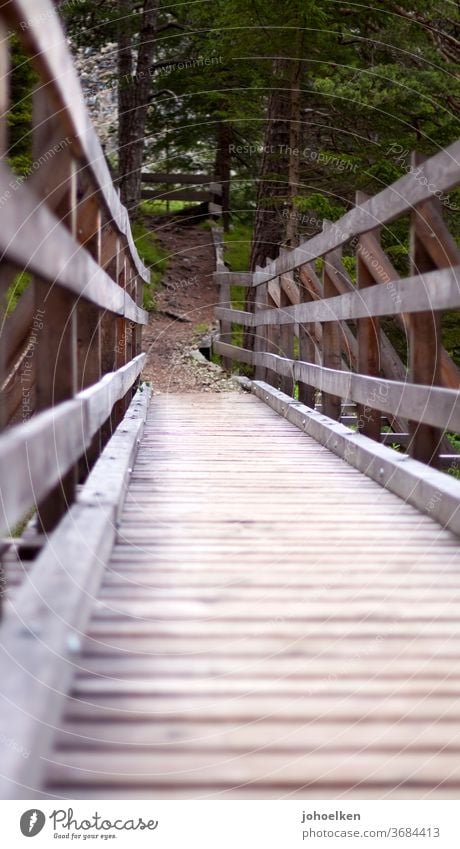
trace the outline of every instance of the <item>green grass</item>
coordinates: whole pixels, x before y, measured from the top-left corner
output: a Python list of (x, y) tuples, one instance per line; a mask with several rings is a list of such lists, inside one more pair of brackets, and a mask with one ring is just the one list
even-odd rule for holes
[(249, 269), (252, 235), (252, 228), (251, 224), (237, 223), (233, 229), (224, 235), (225, 251), (225, 261), (231, 271), (238, 272), (247, 272)]
[(141, 223), (134, 223), (132, 229), (134, 242), (141, 258), (145, 264), (150, 269), (151, 275), (151, 282), (150, 286), (145, 286), (144, 291), (144, 308), (147, 310), (155, 310), (155, 292), (159, 287), (166, 269), (168, 253), (162, 248), (156, 235)]
[(209, 231), (214, 227), (216, 226), (216, 222), (214, 220), (210, 219), (206, 219), (206, 220), (200, 222), (197, 226), (199, 229)]
[[(167, 213), (168, 209), (166, 200), (143, 200), (139, 205), (139, 211), (144, 214), (151, 215), (155, 215)], [(169, 212), (177, 212), (191, 206), (200, 205), (197, 203), (172, 200), (169, 203)]]

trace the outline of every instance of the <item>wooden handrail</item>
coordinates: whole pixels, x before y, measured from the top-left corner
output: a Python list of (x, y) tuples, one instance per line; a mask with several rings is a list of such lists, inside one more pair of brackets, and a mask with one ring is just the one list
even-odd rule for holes
[(390, 222), (413, 210), (416, 205), (431, 199), (437, 193), (445, 193), (457, 186), (460, 180), (460, 140), (447, 147), (420, 166), (421, 173), (418, 178), (412, 173), (408, 173), (363, 204), (358, 205), (332, 224), (323, 232), (303, 243), (293, 251), (286, 253), (254, 274), (253, 281), (256, 286), (294, 269), (344, 245), (353, 238)]
[[(0, 501), (0, 534), (10, 534), (15, 525), (33, 508), (47, 496), (90, 446), (95, 435), (110, 415), (116, 402), (124, 397), (142, 370), (145, 358), (143, 353), (115, 373), (105, 375), (99, 383), (79, 393), (75, 398), (43, 412), (24, 423), (8, 430), (0, 440), (0, 481), (8, 480), (8, 485), (2, 488), (2, 497)], [(14, 468), (14, 477), (8, 474)]]
[[(135, 303), (130, 295), (119, 286), (75, 239), (43, 202), (36, 198), (24, 183), (9, 197), (8, 214), (4, 217), (0, 231), (0, 250), (3, 257), (21, 267), (65, 288), (79, 297), (84, 298), (102, 309), (110, 311), (137, 323), (147, 324), (149, 315)], [(6, 190), (11, 180), (11, 173), (6, 165), (0, 162), (0, 194)]]
[[(460, 431), (460, 371), (441, 345), (441, 312), (460, 308), (460, 253), (441, 216), (439, 196), (460, 183), (460, 141), (425, 161), (414, 155), (412, 171), (370, 199), (358, 192), (356, 207), (334, 224), (325, 221), (323, 231), (291, 251), (282, 250), (278, 259), (251, 273), (231, 273), (220, 263), (213, 278), (222, 292), (216, 314), (221, 326), (220, 340), (215, 348), (227, 365), (235, 360), (253, 366), (256, 380), (266, 381), (292, 397), (295, 387), (300, 400), (314, 408), (316, 391), (321, 391), (323, 413), (336, 420), (341, 417), (341, 398), (358, 404), (356, 420), (360, 433), (380, 441), (382, 412), (396, 431), (411, 432), (408, 448), (412, 457), (436, 466), (440, 453), (452, 453), (445, 431)], [(405, 214), (411, 215), (411, 275), (401, 280), (380, 244), (379, 227)], [(379, 317), (395, 316), (409, 339), (409, 363), (407, 369), (379, 326)], [(341, 247), (350, 241), (357, 259), (357, 286), (352, 282), (341, 260)], [(247, 302), (252, 311), (232, 309), (230, 294), (232, 284), (254, 290)], [(233, 323), (248, 328), (246, 347), (242, 348), (231, 344)], [(323, 281), (318, 275), (312, 261), (323, 257)], [(298, 338), (298, 360), (293, 358), (295, 334)], [(356, 336), (348, 324), (356, 321)]]
[(237, 323), (247, 327), (284, 325), (317, 321), (324, 322), (351, 320), (373, 316), (390, 316), (412, 312), (452, 310), (460, 307), (460, 265), (452, 268), (429, 272), (425, 274), (398, 280), (390, 290), (384, 285), (311, 302), (306, 302), (286, 307), (260, 311), (256, 316), (252, 313), (230, 309), (216, 308), (216, 317)]
[[(0, 26), (15, 31), (40, 80), (33, 94), (32, 141), (32, 165), (26, 177), (17, 177), (6, 162), (7, 148), (8, 87), (5, 83), (4, 110), (0, 118), (0, 137), (4, 142), (0, 151), (0, 203), (3, 211), (0, 239), (3, 295), (21, 271), (33, 278), (11, 318), (3, 315), (0, 344), (0, 385), (2, 389), (0, 451), (0, 471), (3, 482), (14, 461), (15, 478), (5, 483), (0, 524), (3, 531), (23, 519), (29, 509), (36, 507), (38, 528), (46, 533), (54, 529), (76, 498), (76, 484), (83, 481), (125, 413), (136, 390), (144, 358), (141, 354), (141, 330), (149, 318), (142, 306), (144, 285), (151, 278), (134, 245), (128, 213), (121, 203), (88, 113), (60, 20), (51, 0), (11, 0), (0, 7)], [(7, 38), (0, 43), (2, 66), (8, 69), (9, 46)]]
[(33, 8), (28, 0), (11, 0), (1, 7), (0, 13), (17, 34), (38, 72), (44, 91), (52, 100), (54, 113), (62, 128), (63, 134), (69, 141), (72, 152), (78, 161), (80, 167), (91, 174), (95, 188), (105, 208), (106, 216), (120, 235), (126, 238), (131, 259), (138, 273), (146, 283), (150, 281), (150, 274), (142, 262), (134, 245), (128, 213), (121, 203), (110, 174), (101, 146), (89, 117), (78, 77), (68, 47), (59, 17), (51, 0), (34, 0)]

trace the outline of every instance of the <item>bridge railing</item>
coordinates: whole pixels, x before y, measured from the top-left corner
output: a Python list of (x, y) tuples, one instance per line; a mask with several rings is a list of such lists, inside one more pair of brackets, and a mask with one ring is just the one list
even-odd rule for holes
[[(100, 145), (90, 121), (59, 18), (50, 0), (11, 0), (0, 8), (0, 204), (2, 221), (0, 231), (2, 309), (0, 343), (1, 420), (0, 453), (0, 478), (5, 482), (0, 509), (0, 533), (9, 533), (35, 506), (38, 511), (38, 527), (45, 532), (53, 528), (74, 501), (77, 483), (83, 479), (127, 409), (142, 368), (141, 339), (142, 325), (147, 323), (147, 313), (142, 309), (144, 283), (149, 283), (149, 274), (135, 248), (127, 211), (121, 204)], [(9, 165), (8, 117), (10, 106), (10, 32), (17, 35), (36, 72), (31, 132), (31, 163), (22, 176), (14, 173)], [(7, 303), (18, 284), (30, 280), (13, 311)]]
[[(338, 421), (350, 402), (357, 405), (356, 424), (360, 432), (376, 440), (399, 442), (407, 446), (411, 457), (434, 466), (439, 465), (441, 452), (449, 451), (446, 431), (460, 432), (460, 371), (442, 346), (442, 312), (460, 308), (460, 250), (441, 217), (441, 199), (460, 182), (460, 141), (427, 160), (413, 154), (411, 171), (370, 199), (358, 192), (355, 207), (335, 223), (324, 222), (323, 231), (293, 250), (283, 250), (278, 259), (250, 274), (232, 273), (221, 268), (215, 275), (222, 292), (217, 313), (222, 331), (214, 349), (225, 359), (253, 365), (256, 379), (262, 380), (313, 408), (321, 392), (322, 412)], [(405, 215), (410, 215), (410, 276), (402, 280), (380, 244), (380, 228)], [(408, 340), (408, 365), (403, 362), (380, 326), (381, 317), (394, 317)], [(253, 290), (253, 309), (247, 312), (231, 308), (230, 285), (246, 286)], [(342, 260), (342, 248), (348, 244), (356, 258), (356, 284), (351, 278)], [(232, 325), (246, 327), (246, 347), (232, 345)], [(395, 433), (382, 435), (382, 422), (385, 418)], [(322, 258), (322, 279), (316, 262)]]

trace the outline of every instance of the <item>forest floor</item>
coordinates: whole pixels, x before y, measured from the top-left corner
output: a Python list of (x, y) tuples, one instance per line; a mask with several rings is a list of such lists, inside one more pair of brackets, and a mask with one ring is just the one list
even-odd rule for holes
[(210, 230), (197, 226), (187, 226), (175, 220), (167, 221), (150, 217), (143, 222), (155, 235), (162, 249), (167, 253), (166, 270), (160, 285), (154, 295), (156, 308), (150, 314), (150, 321), (143, 334), (143, 350), (148, 354), (142, 378), (151, 382), (153, 393), (214, 392), (241, 391), (238, 382), (227, 375), (220, 366), (205, 359), (199, 352), (202, 343), (215, 327), (214, 313), (217, 297), (217, 290), (213, 280), (215, 265), (214, 252)]

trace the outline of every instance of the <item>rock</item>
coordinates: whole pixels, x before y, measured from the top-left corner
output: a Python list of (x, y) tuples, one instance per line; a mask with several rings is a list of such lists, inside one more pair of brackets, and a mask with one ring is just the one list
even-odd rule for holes
[(191, 349), (191, 350), (187, 352), (186, 356), (191, 359), (197, 362), (201, 365), (209, 366), (210, 364), (208, 360), (201, 354), (199, 350), (195, 349)]

